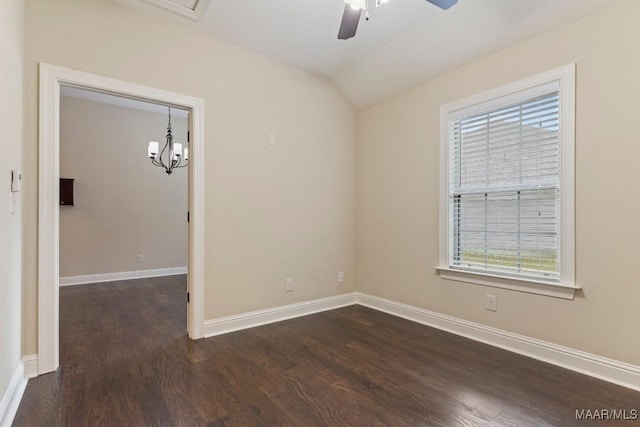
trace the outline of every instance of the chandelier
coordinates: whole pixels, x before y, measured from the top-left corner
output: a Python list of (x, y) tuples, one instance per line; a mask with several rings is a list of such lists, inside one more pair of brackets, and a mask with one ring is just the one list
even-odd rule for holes
[(169, 107), (167, 132), (166, 137), (166, 142), (162, 150), (159, 153), (159, 143), (154, 141), (149, 142), (148, 149), (148, 157), (150, 158), (153, 165), (164, 168), (166, 173), (170, 175), (174, 169), (181, 168), (188, 166), (188, 148), (182, 148), (182, 144), (173, 142), (171, 119), (171, 107)]

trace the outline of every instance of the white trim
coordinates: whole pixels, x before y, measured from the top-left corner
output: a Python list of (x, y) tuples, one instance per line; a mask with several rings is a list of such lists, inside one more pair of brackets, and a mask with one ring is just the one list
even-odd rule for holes
[(189, 171), (190, 184), (189, 263), (188, 286), (191, 298), (188, 311), (188, 328), (190, 338), (195, 339), (203, 337), (204, 311), (204, 115), (204, 103), (202, 99), (48, 64), (40, 63), (39, 126), (38, 255), (38, 365), (40, 375), (56, 370), (59, 364), (59, 319), (58, 292), (59, 272), (58, 268), (59, 256), (58, 204), (59, 194), (59, 114), (60, 88), (62, 84), (96, 90), (128, 97), (171, 105), (190, 110), (190, 124), (192, 139), (190, 143), (191, 155)]
[(283, 306), (240, 314), (205, 321), (205, 337), (209, 337), (281, 321), (356, 304), (356, 292), (301, 302)]
[(198, 1), (193, 11), (198, 20), (202, 20), (210, 5), (212, 0), (198, 0)]
[(35, 353), (30, 355), (26, 355), (22, 357), (22, 361), (24, 368), (24, 378), (31, 379), (29, 378), (34, 378), (38, 376), (38, 357)]
[[(447, 279), (569, 299), (573, 299), (576, 289), (580, 289), (575, 280), (575, 89), (576, 63), (570, 64), (448, 104), (442, 105), (440, 109), (440, 157), (439, 222), (439, 264), (436, 268), (443, 279)], [(558, 285), (550, 283), (541, 288), (534, 279), (530, 286), (528, 280), (513, 280), (507, 276), (492, 275), (491, 279), (481, 278), (476, 274), (464, 273), (450, 268), (449, 226), (449, 169), (450, 131), (449, 120), (454, 116), (474, 105), (491, 103), (497, 98), (511, 97), (521, 92), (547, 90), (547, 86), (554, 82), (559, 83), (561, 106), (561, 120), (571, 125), (561, 127), (561, 181), (560, 188), (561, 194), (560, 219), (560, 256), (561, 276)], [(559, 290), (547, 292), (552, 286), (557, 286)]]
[(290, 319), (357, 304), (480, 342), (609, 382), (640, 391), (640, 367), (567, 347), (468, 321), (360, 292), (354, 292), (307, 301), (204, 321), (204, 337), (210, 337)]
[(443, 268), (437, 267), (436, 269), (442, 279), (451, 280), (511, 290), (548, 296), (565, 299), (573, 300), (575, 295), (575, 291), (582, 288), (579, 286), (562, 284), (557, 282), (550, 282), (538, 281), (526, 278), (498, 276), (495, 275), (449, 268)]
[(561, 189), (560, 225), (561, 229), (560, 244), (561, 251), (560, 258), (561, 272), (560, 283), (576, 284), (575, 271), (575, 115), (576, 83), (576, 64), (573, 63), (555, 71), (560, 75), (561, 119), (570, 124), (570, 126), (561, 126)]
[(0, 402), (0, 427), (9, 427), (11, 426), (18, 408), (28, 381), (25, 379), (23, 374), (24, 370), (23, 363), (20, 361)]
[(450, 112), (454, 112), (476, 104), (480, 104), (499, 97), (508, 96), (531, 89), (532, 87), (545, 85), (551, 82), (560, 80), (566, 77), (572, 78), (575, 74), (576, 63), (569, 63), (569, 64), (510, 83), (501, 86), (497, 88), (488, 90), (481, 93), (470, 96), (463, 99), (446, 104), (441, 107), (441, 111)]
[(198, 0), (193, 10), (191, 9), (180, 5), (168, 0), (143, 0), (149, 3), (174, 13), (188, 18), (195, 21), (200, 21), (203, 17), (210, 5), (211, 0)]
[(199, 339), (204, 337), (203, 325), (204, 321), (205, 247), (205, 193), (204, 130), (204, 102), (201, 98), (191, 108), (190, 120), (191, 140), (189, 144), (190, 152), (188, 174), (190, 194), (189, 199), (190, 212), (189, 217), (188, 287), (190, 294), (190, 303), (188, 307), (190, 314), (187, 319), (188, 325), (189, 337), (193, 339)]
[(501, 87), (448, 104), (444, 106), (448, 113), (449, 120), (453, 120), (473, 114), (481, 114), (503, 106), (521, 102), (524, 99), (533, 98), (559, 91), (561, 87), (556, 71), (518, 81), (514, 84)]
[(187, 274), (187, 266), (183, 267), (179, 267), (133, 271), (87, 275), (60, 277), (59, 286), (68, 286), (95, 283), (109, 282), (116, 281), (147, 278), (178, 275)]
[(358, 292), (357, 297), (357, 303), (364, 306), (461, 336), (567, 369), (635, 390), (640, 391), (640, 367), (559, 345), (453, 317), (378, 297)]
[[(60, 93), (62, 97), (72, 98), (121, 107), (159, 114), (165, 117), (167, 116), (167, 107), (163, 105), (119, 96), (115, 96), (100, 92), (86, 90), (81, 88), (70, 86), (62, 86)], [(172, 118), (178, 117), (187, 119), (189, 111), (178, 108), (172, 108), (171, 113)]]
[(209, 320), (205, 321), (205, 338), (263, 325), (356, 304), (432, 327), (538, 360), (635, 390), (640, 391), (640, 367), (567, 347), (536, 339), (438, 313), (360, 292), (355, 292), (324, 298)]
[(40, 67), (39, 96), (39, 140), (38, 233), (38, 329), (39, 373), (47, 373), (55, 370), (59, 363), (59, 336), (58, 321), (59, 317), (58, 292), (59, 264), (59, 210), (57, 205), (59, 198), (59, 186), (55, 184), (59, 181), (59, 108), (60, 86), (55, 70), (41, 63)]

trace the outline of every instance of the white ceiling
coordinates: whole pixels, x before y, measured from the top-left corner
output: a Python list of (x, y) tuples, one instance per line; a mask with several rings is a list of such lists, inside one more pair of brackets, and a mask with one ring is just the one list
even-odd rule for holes
[[(347, 40), (337, 40), (337, 34), (344, 7), (344, 0), (209, 0), (208, 7), (199, 23), (176, 17), (205, 32), (329, 77), (357, 108), (370, 105), (437, 74), (505, 47), (518, 41), (561, 25), (609, 4), (615, 0), (459, 0), (458, 4), (446, 12), (423, 0), (393, 0), (379, 8), (375, 8), (375, 1), (371, 0), (371, 20), (362, 20), (355, 38)], [(162, 1), (175, 3), (179, 0), (117, 0), (147, 10), (160, 9), (148, 3)]]

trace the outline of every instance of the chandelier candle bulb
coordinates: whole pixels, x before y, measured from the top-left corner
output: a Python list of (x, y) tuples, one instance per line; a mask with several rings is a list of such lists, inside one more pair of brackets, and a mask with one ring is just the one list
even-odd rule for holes
[(182, 144), (180, 143), (175, 143), (174, 146), (174, 154), (176, 161), (178, 157), (182, 156)]
[(151, 158), (155, 158), (158, 152), (159, 147), (159, 143), (157, 142), (151, 141), (150, 143), (149, 141), (148, 152), (148, 157)]

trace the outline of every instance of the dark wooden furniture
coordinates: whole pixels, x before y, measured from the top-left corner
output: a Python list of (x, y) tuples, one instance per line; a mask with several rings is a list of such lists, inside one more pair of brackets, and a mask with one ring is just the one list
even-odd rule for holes
[(74, 206), (74, 179), (68, 178), (60, 178), (60, 205), (65, 205)]

